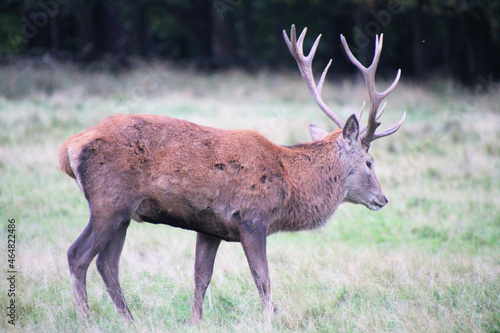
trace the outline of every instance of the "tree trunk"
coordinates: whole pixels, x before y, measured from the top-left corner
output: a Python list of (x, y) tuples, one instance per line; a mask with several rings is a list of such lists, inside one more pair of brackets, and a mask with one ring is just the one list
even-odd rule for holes
[(273, 1), (271, 5), (272, 11), (274, 13), (273, 28), (273, 33), (275, 36), (274, 51), (274, 55), (271, 62), (274, 66), (278, 65), (282, 63), (284, 59), (289, 59), (289, 54), (286, 45), (283, 41), (283, 34), (282, 32), (284, 28), (290, 35), (290, 26), (286, 26), (286, 17), (285, 17), (287, 10), (285, 3), (280, 1)]
[(492, 43), (490, 28), (487, 16), (481, 8), (478, 8), (466, 14), (467, 22), (467, 41), (468, 39), (467, 48), (468, 49), (467, 56), (467, 63), (469, 75), (474, 82), (481, 77), (487, 76), (492, 70), (491, 56), (492, 52), (490, 46)]
[(222, 15), (218, 15), (215, 8), (212, 6), (212, 46), (214, 62), (217, 67), (224, 67), (231, 66), (236, 64), (236, 38), (234, 14), (234, 8), (226, 10)]
[(422, 46), (423, 41), (422, 26), (422, 15), (421, 10), (418, 4), (412, 11), (411, 15), (412, 37), (412, 49), (413, 71), (416, 78), (420, 78), (424, 75), (425, 71), (425, 66), (423, 57)]
[(148, 27), (146, 17), (146, 7), (144, 3), (140, 2), (133, 4), (133, 13), (132, 15), (133, 29), (131, 41), (131, 49), (132, 53), (141, 56), (145, 57), (149, 56), (148, 33)]
[(452, 62), (453, 57), (452, 42), (451, 42), (453, 31), (454, 31), (453, 26), (452, 19), (447, 16), (444, 18), (445, 22), (445, 34), (443, 37), (443, 62), (446, 75), (451, 75), (453, 71), (452, 66), (453, 60)]
[(189, 17), (189, 24), (191, 32), (190, 38), (191, 38), (190, 42), (193, 56), (198, 65), (202, 67), (213, 67), (212, 34), (212, 29), (211, 16), (213, 3), (211, 1), (201, 0), (192, 0), (191, 5), (191, 9)]
[(78, 1), (73, 3), (74, 7), (75, 18), (76, 24), (76, 48), (79, 60), (87, 61), (95, 58), (96, 46), (94, 40), (94, 22), (92, 10), (92, 2), (82, 2)]
[(244, 62), (243, 65), (250, 69), (254, 69), (256, 66), (258, 61), (257, 44), (257, 29), (252, 6), (252, 2), (248, 1), (244, 1), (241, 5), (242, 5), (244, 29), (242, 37), (242, 54)]

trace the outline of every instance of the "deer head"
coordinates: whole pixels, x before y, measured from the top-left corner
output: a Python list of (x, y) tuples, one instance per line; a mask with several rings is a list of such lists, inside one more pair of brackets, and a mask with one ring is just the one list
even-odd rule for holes
[[(383, 35), (376, 36), (375, 47), (375, 54), (371, 65), (367, 69), (352, 54), (343, 35), (341, 35), (341, 40), (349, 59), (363, 74), (370, 98), (370, 108), (367, 125), (361, 128), (359, 124), (366, 103), (363, 103), (358, 116), (352, 114), (345, 123), (326, 105), (321, 96), (323, 85), (332, 60), (330, 60), (323, 71), (317, 85), (312, 70), (312, 63), (321, 35), (317, 37), (308, 55), (304, 56), (303, 43), (307, 31), (305, 27), (297, 40), (295, 26), (292, 25), (290, 39), (283, 29), (283, 33), (286, 44), (297, 63), (302, 77), (319, 107), (342, 131), (342, 136), (338, 139), (344, 158), (344, 165), (347, 169), (347, 175), (344, 183), (346, 191), (343, 201), (362, 204), (372, 210), (378, 210), (387, 204), (388, 200), (383, 193), (374, 171), (374, 160), (368, 152), (371, 142), (379, 138), (395, 133), (401, 126), (405, 119), (406, 112), (398, 123), (382, 132), (375, 133), (380, 124), (378, 120), (385, 110), (385, 103), (379, 111), (380, 102), (389, 95), (396, 86), (399, 80), (401, 71), (399, 70), (393, 83), (384, 91), (380, 94), (375, 87), (375, 75), (383, 44)], [(328, 132), (314, 125), (310, 125), (310, 135), (315, 142), (329, 137)]]

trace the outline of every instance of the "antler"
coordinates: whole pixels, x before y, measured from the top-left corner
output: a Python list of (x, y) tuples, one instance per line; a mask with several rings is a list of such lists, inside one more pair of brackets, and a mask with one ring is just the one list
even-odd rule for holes
[[(374, 133), (381, 123), (377, 121), (384, 112), (386, 104), (384, 103), (379, 113), (378, 109), (383, 99), (389, 95), (396, 86), (400, 78), (401, 70), (399, 69), (393, 83), (383, 92), (377, 92), (375, 85), (375, 75), (381, 52), (383, 43), (383, 34), (379, 37), (377, 34), (375, 44), (375, 54), (371, 65), (367, 68), (362, 65), (353, 55), (348, 46), (346, 40), (342, 34), (341, 36), (341, 40), (347, 55), (352, 63), (362, 72), (369, 93), (370, 103), (370, 108), (367, 125), (361, 129), (360, 133), (364, 133), (361, 137), (361, 141), (368, 150), (371, 142), (379, 138), (393, 134), (400, 128), (405, 119), (406, 113), (405, 111), (400, 121), (396, 124), (381, 133)], [(363, 109), (363, 107), (360, 112), (360, 119)]]
[[(348, 56), (351, 61), (363, 74), (370, 98), (370, 109), (368, 119), (368, 124), (360, 130), (361, 141), (367, 150), (370, 146), (370, 143), (379, 138), (393, 134), (400, 128), (406, 117), (405, 111), (400, 121), (391, 127), (380, 133), (375, 133), (380, 124), (377, 120), (382, 116), (386, 106), (385, 102), (379, 112), (379, 107), (384, 98), (388, 96), (396, 86), (399, 80), (401, 73), (400, 69), (393, 83), (383, 92), (377, 92), (375, 85), (375, 75), (381, 53), (383, 42), (383, 35), (376, 36), (375, 47), (375, 54), (371, 65), (367, 68), (362, 65), (353, 55), (348, 46), (345, 38), (341, 34), (341, 41)], [(321, 94), (325, 78), (332, 61), (331, 59), (324, 69), (317, 86), (312, 71), (312, 62), (321, 37), (321, 33), (316, 39), (308, 55), (306, 57), (303, 52), (303, 43), (307, 30), (305, 27), (297, 40), (295, 26), (296, 25), (292, 25), (290, 39), (284, 29), (283, 34), (286, 43), (291, 53), (297, 62), (301, 75), (314, 98), (321, 110), (341, 128), (344, 128), (344, 123), (323, 101)], [(364, 102), (357, 119), (360, 120), (365, 106)]]
[(331, 59), (323, 71), (317, 86), (312, 71), (312, 63), (321, 35), (318, 36), (313, 45), (308, 55), (306, 57), (303, 52), (303, 42), (308, 28), (304, 28), (297, 41), (296, 34), (295, 25), (292, 25), (291, 30), (290, 40), (285, 30), (283, 30), (283, 35), (286, 43), (291, 53), (297, 62), (301, 75), (310, 91), (314, 99), (322, 111), (342, 129), (344, 126), (344, 122), (326, 105), (322, 99), (321, 94), (325, 78), (332, 61)]

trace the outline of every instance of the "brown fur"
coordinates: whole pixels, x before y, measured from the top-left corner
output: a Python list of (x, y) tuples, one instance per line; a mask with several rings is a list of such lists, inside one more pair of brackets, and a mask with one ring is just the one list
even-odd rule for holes
[(195, 299), (192, 317), (195, 321), (200, 319), (204, 293), (210, 279), (216, 252), (221, 240), (241, 242), (267, 313), (272, 311), (267, 263), (265, 256), (265, 237), (279, 231), (295, 231), (322, 226), (341, 203), (347, 201), (365, 204), (372, 209), (378, 209), (387, 203), (373, 172), (365, 163), (373, 160), (362, 147), (358, 138), (359, 126), (354, 116), (350, 118), (343, 130), (337, 130), (314, 142), (288, 147), (276, 145), (257, 133), (245, 130), (226, 130), (197, 125), (183, 120), (151, 115), (118, 115), (108, 118), (68, 140), (61, 146), (59, 160), (62, 171), (77, 180), (89, 204), (91, 215), (89, 225), (68, 252), (72, 281), (79, 314), (86, 315), (88, 311), (85, 282), (87, 267), (94, 256), (99, 254), (97, 265), (122, 318), (132, 318), (124, 299), (118, 281), (118, 262), (129, 220), (166, 224), (198, 232), (195, 272)]
[[(340, 181), (342, 174), (342, 166), (337, 156), (338, 145), (335, 139), (341, 131), (333, 132), (331, 140), (289, 147), (277, 146), (255, 132), (247, 131), (229, 131), (201, 126), (185, 121), (165, 117), (149, 116), (119, 115), (107, 119), (86, 131), (71, 138), (60, 147), (60, 163), (62, 171), (74, 178), (76, 173), (91, 206), (111, 206), (134, 212), (145, 221), (152, 222), (163, 213), (176, 220), (166, 222), (182, 224), (188, 229), (194, 229), (232, 241), (238, 241), (238, 235), (231, 226), (223, 226), (237, 211), (243, 220), (259, 219), (269, 221), (268, 234), (280, 231), (294, 231), (313, 228), (322, 224), (333, 212), (343, 199)], [(209, 225), (191, 225), (192, 221), (208, 220)], [(69, 158), (74, 159), (75, 171), (70, 166)], [(332, 175), (332, 168), (337, 172)]]

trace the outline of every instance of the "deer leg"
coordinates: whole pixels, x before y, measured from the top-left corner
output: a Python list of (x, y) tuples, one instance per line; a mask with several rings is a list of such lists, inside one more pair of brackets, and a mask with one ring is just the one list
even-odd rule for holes
[(96, 262), (97, 268), (106, 286), (106, 288), (111, 298), (115, 305), (120, 316), (124, 320), (133, 320), (133, 317), (128, 307), (119, 283), (119, 262), (125, 239), (127, 229), (129, 225), (130, 221), (123, 223), (106, 246), (98, 255)]
[(78, 238), (70, 247), (67, 253), (72, 287), (76, 304), (77, 314), (79, 318), (86, 318), (88, 315), (89, 307), (87, 298), (86, 283), (86, 276), (88, 267), (93, 257), (89, 258), (90, 254), (86, 253), (91, 242), (90, 242), (92, 226), (92, 219)]
[(272, 300), (268, 267), (266, 252), (266, 239), (267, 237), (266, 226), (263, 224), (240, 223), (241, 228), (240, 239), (255, 283), (261, 298), (263, 304), (266, 320), (270, 320), (271, 316), (274, 311)]
[(213, 271), (214, 262), (219, 245), (222, 239), (201, 233), (197, 233), (195, 261), (195, 285), (194, 300), (191, 313), (191, 322), (196, 323), (200, 321), (202, 317), (203, 303), (206, 290), (210, 283)]
[(89, 265), (95, 256), (104, 249), (107, 244), (112, 238), (120, 223), (124, 219), (100, 219), (91, 213), (91, 217), (89, 223), (75, 242), (69, 248), (67, 254), (70, 272), (71, 282), (75, 299), (77, 312), (79, 318), (84, 319), (88, 317), (89, 309), (86, 287), (86, 276)]

